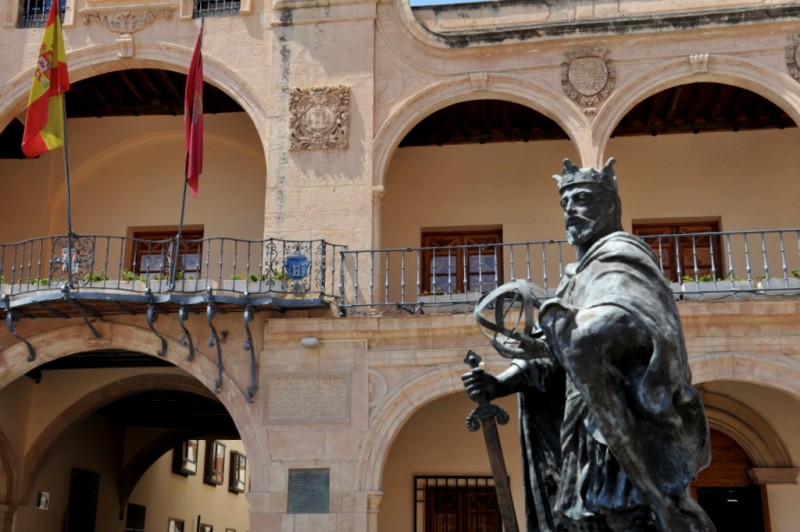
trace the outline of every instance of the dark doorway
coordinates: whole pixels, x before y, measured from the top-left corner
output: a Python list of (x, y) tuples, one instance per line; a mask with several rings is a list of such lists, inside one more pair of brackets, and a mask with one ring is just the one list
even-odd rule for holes
[(750, 486), (748, 487), (733, 487), (729, 488), (719, 487), (698, 487), (697, 492), (698, 501), (714, 523), (718, 532), (738, 532), (742, 531), (755, 532), (765, 532), (760, 486)]

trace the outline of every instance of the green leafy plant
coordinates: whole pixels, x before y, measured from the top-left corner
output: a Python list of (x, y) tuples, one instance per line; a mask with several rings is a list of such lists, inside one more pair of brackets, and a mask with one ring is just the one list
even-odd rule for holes
[(51, 282), (49, 278), (32, 278), (28, 280), (28, 284), (31, 285), (48, 286), (52, 283)]
[(237, 280), (245, 280), (245, 275), (243, 274), (235, 273), (230, 276), (230, 280), (236, 281)]
[(122, 270), (120, 273), (121, 281), (146, 281), (146, 278), (131, 271), (126, 270)]
[(83, 280), (85, 282), (101, 282), (109, 279), (104, 270), (99, 271), (101, 272), (90, 272), (84, 275)]
[(276, 281), (290, 281), (291, 279), (289, 275), (284, 271), (278, 271), (274, 272), (273, 277)]
[[(681, 278), (681, 282), (685, 283), (702, 282), (714, 282), (714, 277), (710, 274), (705, 274), (698, 276), (695, 280), (695, 277), (691, 275), (685, 275)], [(747, 280), (733, 274), (728, 275), (728, 276), (716, 279), (716, 282), (746, 281)]]
[(796, 267), (795, 269), (792, 269), (791, 272), (792, 277), (796, 279), (800, 279), (800, 269), (799, 271)]

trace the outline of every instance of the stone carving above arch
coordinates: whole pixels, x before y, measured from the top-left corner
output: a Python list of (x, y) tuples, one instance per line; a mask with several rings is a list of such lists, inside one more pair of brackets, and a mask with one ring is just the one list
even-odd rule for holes
[(785, 49), (785, 58), (788, 72), (795, 80), (800, 81), (800, 33), (792, 35), (790, 44)]
[(369, 404), (370, 408), (375, 408), (387, 393), (388, 387), (388, 383), (386, 377), (381, 371), (374, 369), (370, 369), (368, 373), (368, 390)]
[(330, 149), (344, 149), (348, 148), (350, 113), (350, 87), (342, 86), (335, 87), (321, 87), (306, 89), (294, 88), (291, 92), (289, 105), (290, 117), (290, 130), (291, 140), (290, 151)]
[(88, 25), (94, 23), (100, 24), (110, 31), (122, 34), (130, 34), (147, 27), (160, 18), (171, 19), (176, 9), (175, 4), (148, 4), (143, 6), (131, 5), (84, 8), (79, 11), (84, 24)]
[(596, 114), (598, 106), (606, 99), (613, 89), (616, 81), (616, 75), (614, 66), (608, 58), (608, 50), (592, 48), (585, 48), (565, 53), (565, 60), (561, 65), (561, 81), (564, 92), (572, 99), (583, 107), (583, 112), (588, 115)]
[(109, 30), (120, 34), (116, 40), (118, 47), (118, 57), (123, 58), (133, 57), (135, 49), (132, 33), (147, 27), (160, 18), (171, 19), (177, 7), (172, 4), (151, 4), (144, 6), (130, 5), (83, 8), (79, 12), (85, 25), (97, 23)]

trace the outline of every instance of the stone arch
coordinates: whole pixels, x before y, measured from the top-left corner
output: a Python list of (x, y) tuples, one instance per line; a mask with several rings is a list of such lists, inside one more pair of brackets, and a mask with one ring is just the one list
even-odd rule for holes
[(596, 166), (602, 166), (608, 142), (616, 126), (626, 113), (642, 100), (658, 92), (681, 84), (701, 82), (716, 82), (735, 86), (749, 90), (773, 102), (786, 112), (800, 126), (800, 95), (797, 90), (797, 82), (789, 76), (755, 61), (739, 57), (712, 54), (712, 55), (687, 56), (650, 67), (636, 74), (618, 88), (599, 109), (593, 129), (593, 142), (597, 147), (595, 160), (583, 162)]
[[(70, 405), (41, 432), (27, 452), (18, 472), (13, 498), (16, 502), (22, 499), (30, 488), (28, 484), (35, 475), (47, 452), (58, 438), (101, 406), (134, 392), (158, 389), (173, 389), (219, 399), (230, 415), (246, 448), (257, 447), (255, 424), (249, 417), (253, 409), (235, 406), (245, 402), (243, 391), (228, 374), (223, 373), (221, 390), (216, 397), (212, 391), (217, 379), (217, 368), (211, 357), (196, 352), (194, 360), (187, 361), (188, 350), (177, 340), (167, 337), (167, 352), (162, 358), (185, 371), (189, 375), (139, 375), (100, 387)], [(36, 360), (31, 363), (26, 362), (28, 350), (24, 344), (19, 343), (5, 350), (0, 364), (0, 388), (5, 386), (44, 363), (77, 353), (97, 349), (125, 349), (157, 357), (160, 344), (151, 331), (134, 326), (99, 321), (94, 324), (102, 338), (95, 339), (83, 323), (53, 329), (27, 338), (36, 350)], [(0, 452), (0, 460), (6, 461), (4, 455)]]
[(360, 489), (367, 492), (379, 493), (384, 465), (393, 442), (408, 420), (424, 405), (438, 398), (463, 389), (460, 378), (463, 373), (463, 368), (455, 366), (449, 366), (432, 370), (410, 378), (397, 386), (395, 392), (383, 398), (382, 404), (371, 417), (372, 421), (360, 449), (358, 479)]
[(753, 462), (754, 467), (783, 468), (792, 466), (789, 454), (786, 448), (771, 426), (756, 412), (747, 405), (729, 397), (711, 392), (702, 392), (703, 400), (710, 427), (719, 430), (737, 442), (744, 450)]
[[(172, 43), (141, 41), (136, 41), (134, 55), (123, 62), (119, 61), (117, 45), (112, 43), (67, 52), (67, 62), (69, 66), (70, 79), (73, 83), (89, 77), (117, 70), (136, 68), (164, 68), (181, 72), (188, 72), (193, 48)], [(209, 56), (204, 56), (203, 63), (204, 79), (220, 88), (239, 103), (254, 123), (263, 143), (266, 137), (267, 123), (267, 104), (259, 95), (254, 92), (249, 84), (222, 63)], [(32, 71), (26, 69), (12, 79), (0, 92), (0, 102), (5, 102), (5, 107), (0, 108), (0, 124), (4, 125), (26, 108)]]
[[(696, 385), (717, 380), (730, 380), (746, 382), (768, 387), (782, 391), (800, 401), (800, 362), (794, 357), (778, 353), (710, 353), (697, 356), (689, 356), (693, 375), (693, 381)], [(771, 339), (765, 336), (761, 342), (766, 343)], [(780, 339), (774, 339), (777, 346)]]
[(588, 121), (578, 108), (562, 94), (545, 85), (513, 76), (498, 74), (488, 74), (485, 76), (462, 76), (436, 84), (419, 92), (404, 102), (398, 111), (392, 114), (382, 126), (376, 135), (374, 143), (374, 187), (383, 187), (391, 156), (405, 134), (409, 132), (419, 120), (437, 110), (452, 104), (473, 99), (502, 99), (523, 105), (543, 114), (554, 121), (564, 130), (575, 145), (583, 160), (590, 155), (591, 143), (588, 134)]

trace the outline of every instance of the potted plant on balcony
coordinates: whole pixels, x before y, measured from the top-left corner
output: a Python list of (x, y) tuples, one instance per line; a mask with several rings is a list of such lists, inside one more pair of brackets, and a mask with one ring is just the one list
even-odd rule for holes
[(732, 293), (744, 292), (752, 290), (752, 286), (750, 282), (735, 275), (731, 274), (725, 278), (720, 278), (715, 281), (711, 274), (704, 274), (696, 277), (691, 275), (686, 275), (682, 277), (681, 289), (684, 294), (691, 293), (696, 294), (695, 299), (710, 300), (721, 299), (730, 297)]
[[(209, 286), (214, 287), (213, 282), (207, 279), (197, 279), (191, 275), (187, 275), (182, 271), (177, 271), (175, 277), (175, 284), (171, 292), (178, 293), (192, 294), (202, 292)], [(148, 279), (147, 283), (149, 288), (154, 292), (170, 292), (169, 279), (164, 274), (157, 274)]]
[(796, 268), (791, 270), (787, 276), (777, 278), (766, 276), (758, 282), (758, 289), (763, 293), (769, 295), (796, 295), (800, 294), (800, 271)]
[(272, 292), (286, 292), (286, 282), (290, 280), (289, 276), (283, 271), (278, 271), (271, 274), (266, 274), (258, 275), (254, 273), (244, 274), (235, 273), (229, 279), (223, 281), (223, 290), (242, 293), (257, 294)]

